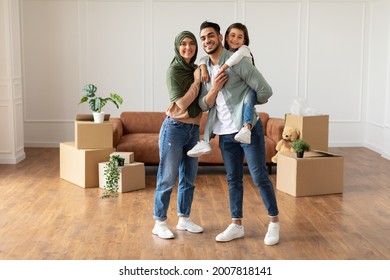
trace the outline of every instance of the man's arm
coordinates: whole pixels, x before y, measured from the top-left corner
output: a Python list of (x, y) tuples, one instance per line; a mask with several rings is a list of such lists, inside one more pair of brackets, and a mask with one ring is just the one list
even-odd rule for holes
[(218, 93), (222, 88), (227, 81), (228, 77), (227, 73), (223, 72), (224, 73), (220, 73), (215, 77), (211, 87), (209, 91), (208, 92), (206, 86), (202, 86), (201, 96), (200, 96), (199, 100), (199, 104), (202, 110), (205, 111), (209, 110), (211, 107), (215, 105), (215, 103)]

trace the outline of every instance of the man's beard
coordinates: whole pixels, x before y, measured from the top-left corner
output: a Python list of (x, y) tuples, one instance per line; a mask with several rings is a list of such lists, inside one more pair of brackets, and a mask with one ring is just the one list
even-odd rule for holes
[(214, 49), (209, 51), (206, 51), (205, 49), (205, 51), (208, 55), (213, 54), (218, 50), (221, 44), (218, 40), (218, 43), (216, 44)]

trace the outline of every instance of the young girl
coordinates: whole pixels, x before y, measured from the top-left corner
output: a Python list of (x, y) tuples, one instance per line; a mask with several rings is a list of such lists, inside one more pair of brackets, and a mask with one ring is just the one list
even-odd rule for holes
[[(232, 67), (238, 63), (244, 58), (249, 60), (254, 66), (254, 60), (249, 48), (249, 34), (246, 26), (240, 23), (232, 23), (225, 32), (224, 47), (228, 50), (235, 53), (221, 66), (219, 72), (225, 71), (230, 67)], [(244, 124), (240, 131), (235, 135), (234, 139), (239, 142), (246, 144), (251, 144), (251, 137), (252, 119), (254, 112), (254, 107), (256, 99), (256, 93), (253, 91), (245, 96), (243, 107), (243, 116)], [(187, 153), (188, 156), (197, 157), (203, 154), (211, 153), (211, 146), (208, 142), (203, 140), (197, 143), (197, 145)], [(206, 63), (208, 56), (201, 58), (199, 62), (202, 74), (201, 79), (202, 82), (209, 82), (209, 77), (206, 66)]]

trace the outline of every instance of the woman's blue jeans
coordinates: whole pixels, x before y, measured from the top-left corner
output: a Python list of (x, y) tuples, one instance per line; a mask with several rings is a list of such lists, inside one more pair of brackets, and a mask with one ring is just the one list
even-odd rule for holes
[(190, 215), (194, 192), (195, 187), (194, 182), (197, 176), (198, 164), (198, 158), (188, 157), (187, 152), (195, 146), (199, 140), (199, 125), (188, 124), (178, 121), (167, 116), (160, 130), (159, 141), (159, 150), (160, 162), (158, 168), (156, 189), (154, 199), (154, 219), (163, 221), (167, 219), (167, 213), (173, 188), (176, 184), (178, 179), (178, 216), (187, 217)]
[(272, 183), (269, 178), (265, 161), (265, 149), (263, 129), (261, 121), (259, 119), (252, 130), (251, 139), (251, 144), (242, 144), (233, 139), (236, 133), (225, 135), (219, 135), (219, 144), (224, 162), (229, 190), (230, 209), (232, 219), (239, 219), (243, 218), (243, 184), (244, 156), (246, 157), (248, 168), (254, 183), (258, 188), (269, 216), (277, 216), (279, 213), (274, 189)]

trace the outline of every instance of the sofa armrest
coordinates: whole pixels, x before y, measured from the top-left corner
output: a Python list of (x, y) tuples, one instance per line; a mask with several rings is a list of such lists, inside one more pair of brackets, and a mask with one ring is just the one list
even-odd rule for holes
[(276, 143), (278, 143), (282, 138), (282, 134), (284, 127), (285, 123), (285, 119), (279, 118), (269, 118), (267, 124), (266, 129), (266, 133), (264, 133)]
[(113, 133), (113, 147), (116, 148), (118, 144), (120, 139), (123, 135), (123, 127), (122, 122), (120, 118), (110, 118), (110, 120), (108, 120), (112, 123)]

